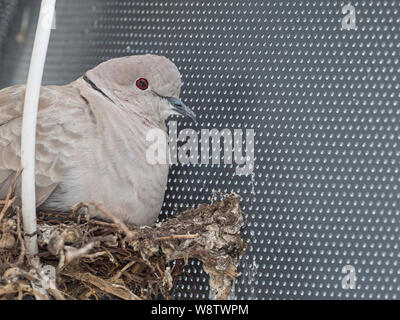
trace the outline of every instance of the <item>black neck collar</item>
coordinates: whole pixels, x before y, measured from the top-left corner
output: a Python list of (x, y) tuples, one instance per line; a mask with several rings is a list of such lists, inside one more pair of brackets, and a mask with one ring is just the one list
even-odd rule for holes
[(114, 101), (108, 96), (98, 87), (97, 86), (94, 82), (87, 77), (87, 75), (84, 75), (83, 78), (83, 80), (89, 84), (92, 88), (100, 93), (109, 100), (114, 103)]

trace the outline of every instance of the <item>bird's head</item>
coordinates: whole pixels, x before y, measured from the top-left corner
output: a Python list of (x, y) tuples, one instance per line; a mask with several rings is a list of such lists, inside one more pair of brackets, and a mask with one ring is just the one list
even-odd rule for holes
[(180, 115), (187, 116), (196, 121), (196, 116), (194, 112), (181, 101), (179, 97), (181, 88), (181, 76), (175, 64), (165, 57), (154, 55), (137, 55), (113, 59), (105, 62), (87, 72), (84, 78), (93, 88), (99, 91), (110, 100), (117, 104), (128, 108), (146, 118), (155, 121), (164, 122), (172, 115)]

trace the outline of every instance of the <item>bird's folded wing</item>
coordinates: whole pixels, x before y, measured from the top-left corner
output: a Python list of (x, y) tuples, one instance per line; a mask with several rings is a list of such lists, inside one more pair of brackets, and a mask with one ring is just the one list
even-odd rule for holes
[[(81, 110), (83, 101), (74, 88), (66, 86), (62, 87), (50, 86), (41, 88), (37, 126), (36, 157), (36, 194), (38, 206), (44, 202), (56, 188), (68, 168), (68, 158), (74, 150), (73, 142), (74, 138), (79, 138), (79, 129), (75, 123), (74, 115)], [(25, 84), (4, 89), (0, 91), (0, 197), (4, 197), (11, 180), (20, 167), (22, 117), (25, 94)]]

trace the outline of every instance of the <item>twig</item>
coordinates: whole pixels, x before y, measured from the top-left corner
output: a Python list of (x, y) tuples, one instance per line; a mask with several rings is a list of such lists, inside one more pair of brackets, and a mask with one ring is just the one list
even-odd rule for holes
[(65, 246), (65, 258), (66, 264), (68, 264), (72, 261), (81, 257), (88, 254), (95, 246), (96, 244), (96, 242), (90, 242), (83, 247), (79, 249), (72, 247)]
[(111, 282), (114, 282), (118, 280), (126, 270), (127, 270), (134, 264), (138, 262), (134, 260), (134, 261), (129, 262), (128, 264), (124, 266), (121, 270), (110, 279)]
[(109, 253), (105, 251), (101, 251), (99, 252), (98, 252), (91, 254), (82, 255), (81, 258), (84, 258), (90, 260), (91, 262), (95, 261), (98, 257), (105, 256), (107, 256), (109, 259)]
[(125, 233), (128, 238), (133, 238), (134, 235), (129, 229), (121, 220), (117, 218), (109, 212), (97, 204), (93, 202), (90, 202), (90, 205), (94, 206), (94, 208), (102, 213), (107, 217), (113, 221), (115, 225), (119, 228)]
[(164, 273), (160, 267), (159, 264), (156, 264), (157, 269), (159, 272), (162, 280), (163, 278), (164, 280)]
[(26, 250), (24, 241), (22, 237), (21, 226), (21, 214), (20, 210), (21, 210), (18, 206), (17, 209), (17, 214), (16, 212), (17, 218), (17, 231), (18, 239), (20, 243), (20, 254), (16, 262), (12, 264), (9, 265), (10, 268), (18, 267), (22, 265), (24, 261)]
[(22, 169), (19, 169), (16, 174), (16, 175), (12, 180), (9, 187), (7, 195), (5, 201), (7, 203), (9, 201), (14, 190), (14, 186), (18, 179), (21, 175), (23, 171)]
[(16, 282), (8, 284), (6, 286), (2, 287), (0, 287), (0, 296), (17, 293), (17, 292), (21, 291), (29, 293), (32, 293), (32, 288), (28, 285), (21, 282)]
[(12, 204), (16, 201), (17, 197), (12, 198), (10, 201), (7, 202), (7, 203), (3, 208), (0, 214), (0, 223), (8, 209), (10, 208)]
[(87, 272), (85, 273), (64, 273), (63, 275), (67, 276), (67, 277), (91, 284), (103, 291), (121, 298), (127, 300), (143, 300), (125, 287), (120, 285), (114, 284), (108, 281), (95, 276)]
[[(41, 210), (38, 214), (39, 218), (43, 220), (48, 223), (52, 221), (46, 220), (45, 220), (47, 216), (49, 216), (53, 218), (61, 218), (64, 220), (70, 220), (75, 221), (74, 217), (73, 216), (73, 212), (72, 214), (67, 211), (59, 210), (55, 210), (44, 208), (46, 209), (41, 209)], [(86, 217), (81, 217), (80, 220), (86, 222), (90, 224), (102, 226), (102, 227), (106, 227), (115, 228), (115, 224), (102, 221), (94, 219), (84, 218)], [(60, 212), (65, 212), (65, 214), (59, 213)]]
[[(58, 271), (62, 270), (65, 266), (73, 261), (82, 257), (89, 258), (94, 257), (100, 253), (96, 253), (89, 256), (90, 251), (98, 244), (102, 241), (107, 241), (114, 240), (115, 235), (110, 235), (102, 237), (95, 237), (88, 243), (84, 246), (79, 249), (71, 246), (64, 246), (65, 239), (62, 239), (61, 244), (60, 242), (61, 247), (59, 252), (60, 256), (59, 264), (57, 268)], [(102, 251), (101, 255), (107, 254), (107, 252)]]
[(160, 241), (174, 240), (191, 239), (195, 239), (201, 236), (198, 234), (192, 234), (194, 235), (188, 234), (190, 235), (174, 235), (162, 237), (153, 238), (155, 239), (153, 240)]
[(17, 198), (15, 197), (11, 199), (14, 189), (14, 186), (16, 182), (20, 176), (22, 172), (22, 169), (19, 169), (16, 174), (16, 175), (12, 180), (8, 189), (7, 195), (5, 200), (0, 204), (4, 205), (4, 206), (0, 214), (0, 223), (3, 218), (5, 214), (11, 205), (15, 202)]

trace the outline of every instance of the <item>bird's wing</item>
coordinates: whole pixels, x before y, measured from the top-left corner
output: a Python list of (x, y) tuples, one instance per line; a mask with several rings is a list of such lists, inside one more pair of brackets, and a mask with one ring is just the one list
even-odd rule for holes
[[(68, 86), (49, 86), (41, 88), (37, 126), (36, 157), (36, 197), (38, 206), (42, 204), (51, 194), (55, 189), (68, 169), (69, 158), (73, 152), (74, 146), (71, 142), (75, 139), (79, 139), (79, 132), (74, 117), (82, 111), (84, 101), (74, 87)], [(4, 197), (10, 182), (20, 167), (22, 117), (25, 92), (25, 85), (20, 85), (7, 88), (0, 91), (0, 197)]]

